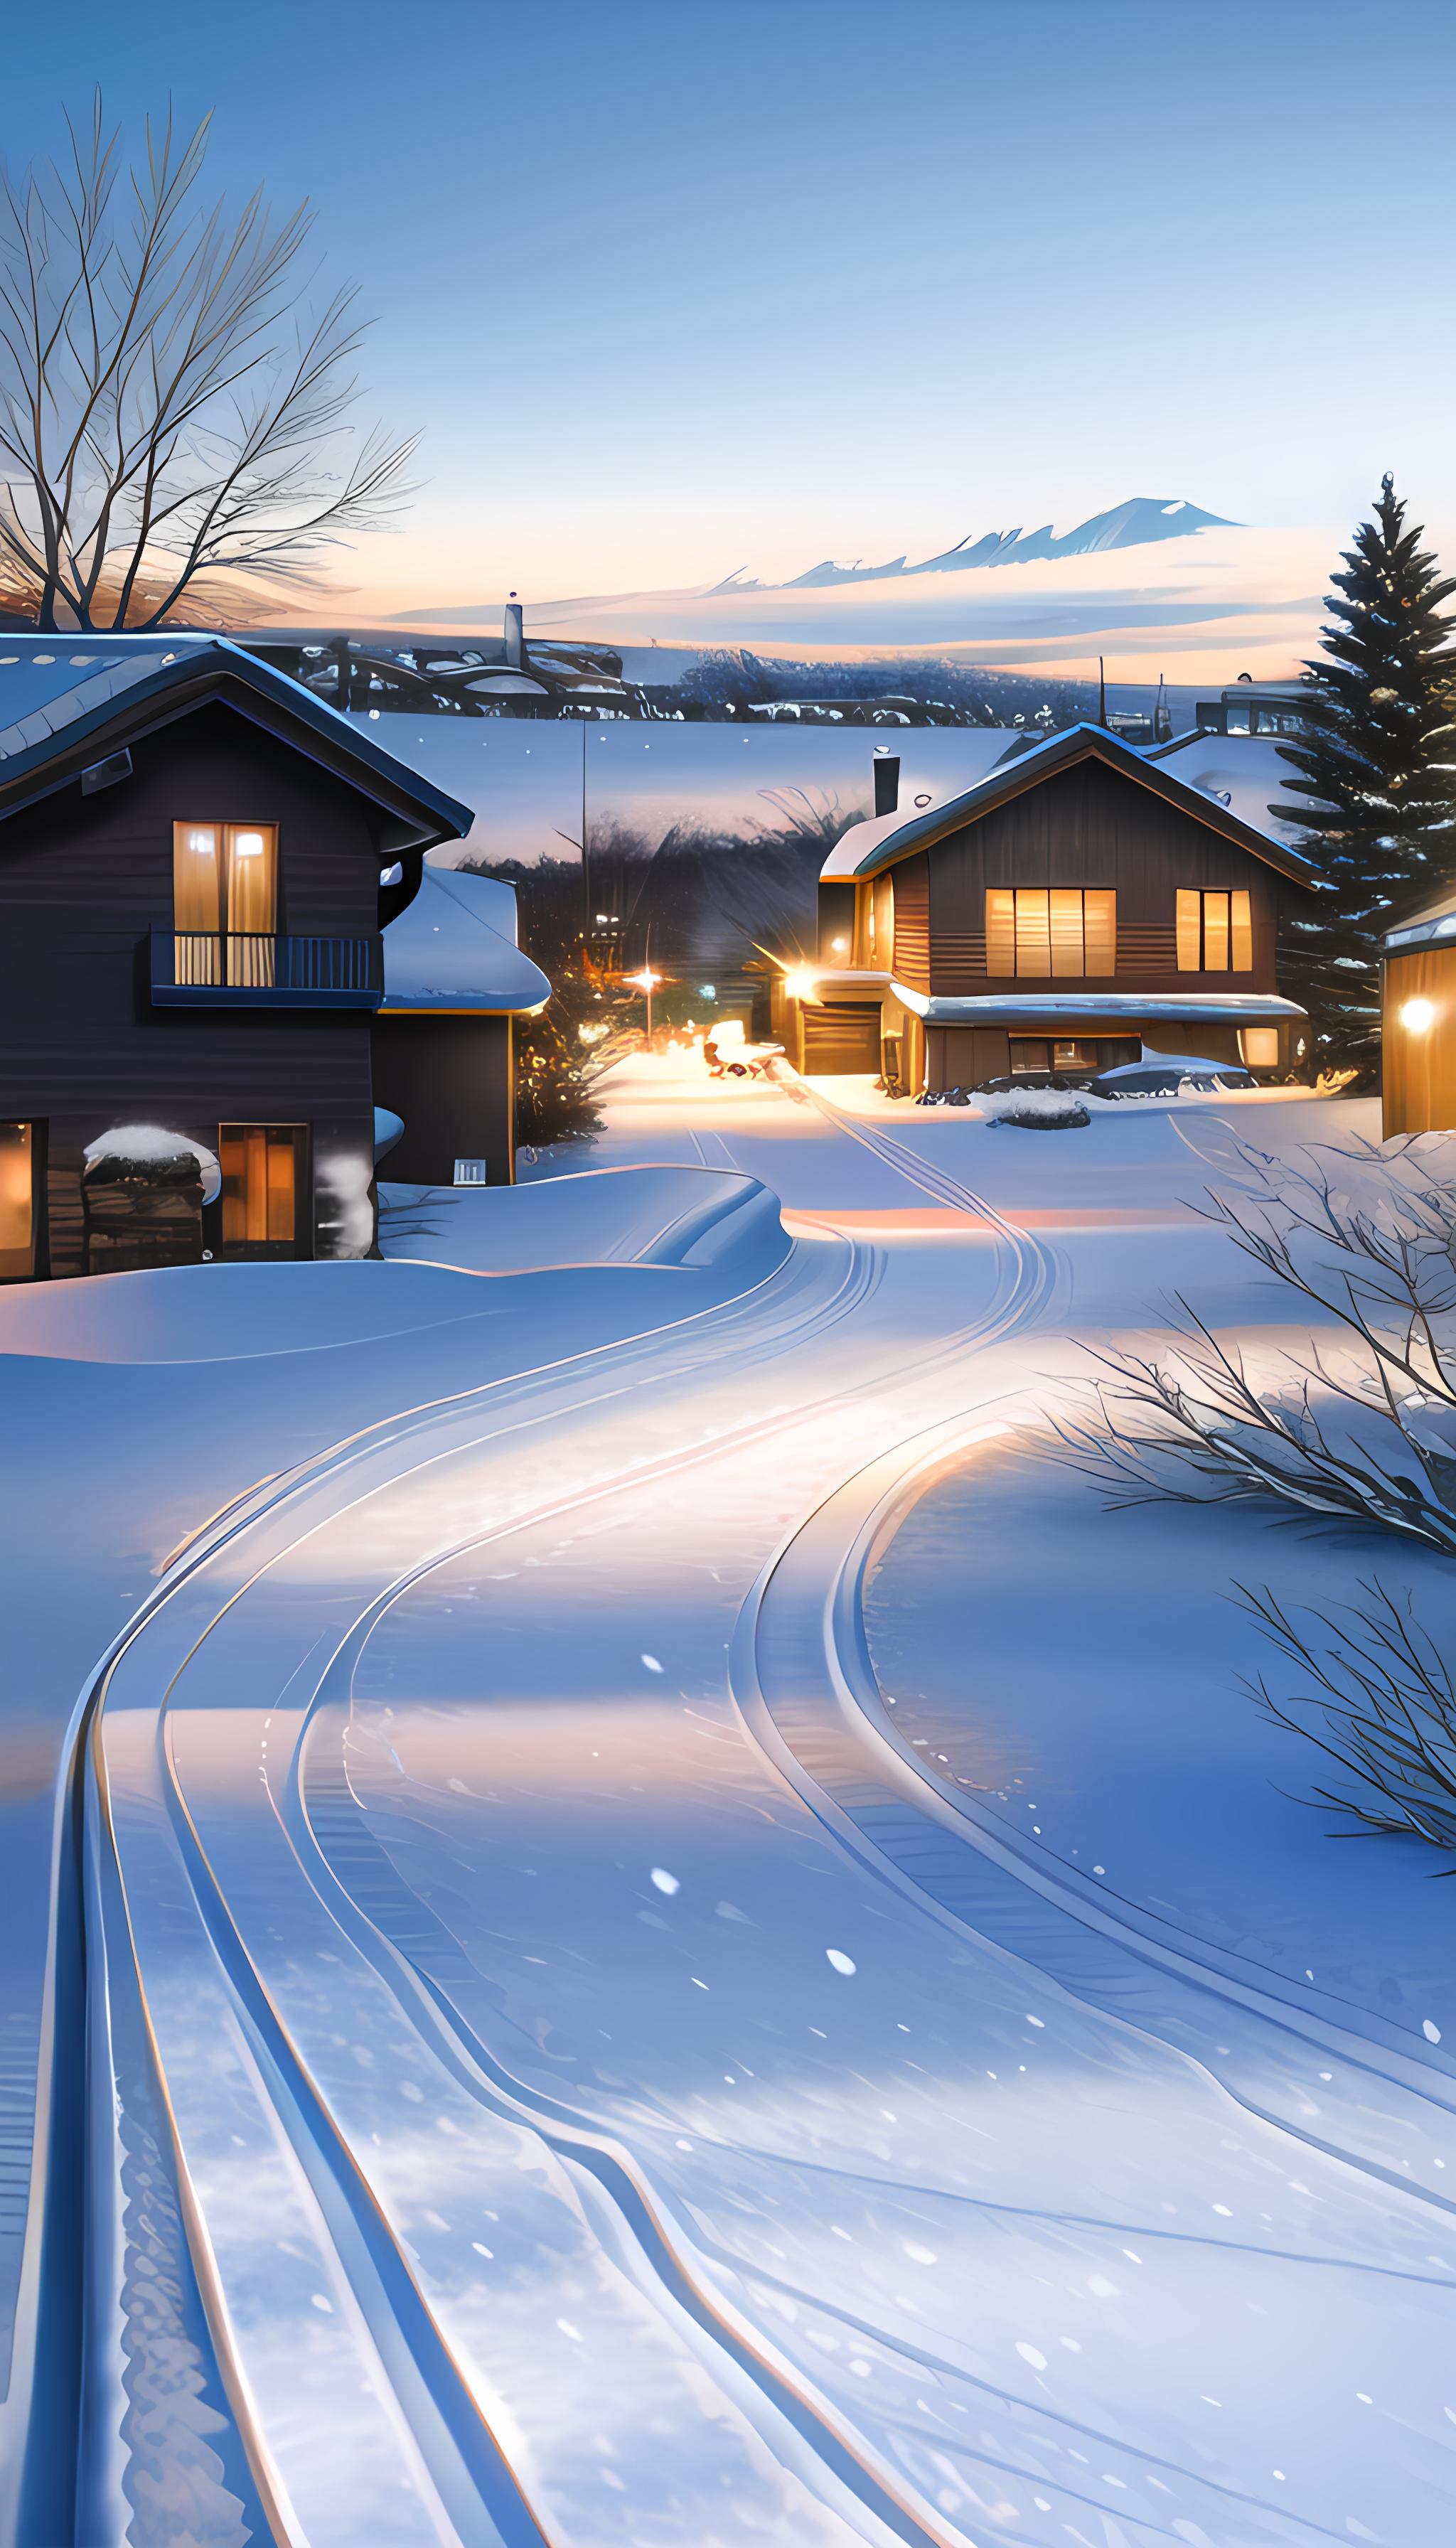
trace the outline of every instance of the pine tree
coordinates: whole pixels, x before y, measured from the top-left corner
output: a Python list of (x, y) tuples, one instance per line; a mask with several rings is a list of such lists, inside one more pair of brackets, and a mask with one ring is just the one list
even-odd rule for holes
[(1440, 607), (1456, 590), (1456, 580), (1437, 578), (1435, 557), (1421, 549), (1422, 528), (1405, 526), (1405, 507), (1386, 475), (1372, 520), (1361, 524), (1326, 602), (1332, 620), (1320, 630), (1325, 654), (1304, 668), (1311, 683), (1307, 734), (1283, 749), (1302, 774), (1288, 788), (1305, 802), (1270, 806), (1273, 815), (1303, 826), (1302, 846), (1316, 864), (1322, 887), (1316, 907), (1289, 920), (1284, 968), (1287, 986), (1310, 1010), (1316, 1059), (1322, 1070), (1355, 1070), (1354, 1090), (1378, 1088), (1380, 1061), (1380, 947), (1392, 908), (1410, 902), (1426, 883), (1435, 894), (1456, 860), (1456, 730), (1452, 724), (1454, 657), (1446, 651), (1454, 620)]

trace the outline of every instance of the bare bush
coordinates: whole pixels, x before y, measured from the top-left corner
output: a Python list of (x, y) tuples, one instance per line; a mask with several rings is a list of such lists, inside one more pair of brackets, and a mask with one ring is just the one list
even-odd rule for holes
[(1244, 1147), (1245, 1193), (1210, 1195), (1204, 1217), (1336, 1333), (1253, 1365), (1240, 1344), (1226, 1344), (1180, 1295), (1175, 1302), (1179, 1342), (1161, 1357), (1107, 1356), (1087, 1413), (1058, 1428), (1077, 1458), (1124, 1505), (1155, 1498), (1221, 1502), (1272, 1499), (1303, 1510), (1398, 1532), (1449, 1555), (1456, 1554), (1456, 1161), (1447, 1140), (1423, 1135), (1382, 1151), (1367, 1142), (1283, 1163)]
[(1413, 1618), (1410, 1596), (1398, 1603), (1378, 1582), (1362, 1587), (1366, 1603), (1338, 1614), (1348, 1625), (1308, 1610), (1315, 1632), (1307, 1634), (1269, 1592), (1240, 1592), (1243, 1603), (1285, 1663), (1307, 1686), (1277, 1697), (1264, 1674), (1245, 1681), (1242, 1685), (1269, 1720), (1315, 1744), (1341, 1775), (1341, 1784), (1316, 1786), (1310, 1799), (1350, 1818), (1358, 1832), (1413, 1838), (1446, 1852), (1456, 1852), (1456, 1689), (1443, 1656)]

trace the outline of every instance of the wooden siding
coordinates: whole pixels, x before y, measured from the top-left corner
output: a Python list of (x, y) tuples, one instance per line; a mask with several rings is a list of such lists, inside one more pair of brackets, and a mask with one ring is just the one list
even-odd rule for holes
[(361, 1114), (371, 1106), (369, 1014), (151, 1008), (148, 969), (149, 930), (172, 920), (172, 824), (177, 819), (278, 823), (280, 835), (279, 930), (301, 934), (365, 936), (377, 929), (380, 862), (376, 810), (336, 776), (229, 708), (214, 702), (133, 743), (134, 776), (88, 798), (72, 783), (0, 823), (0, 1113), (21, 1118), (97, 1116), (96, 1129), (154, 1112), (165, 1122), (301, 1120)]
[[(1387, 958), (1384, 970), (1382, 1056), (1384, 1137), (1456, 1128), (1456, 947), (1420, 950)], [(1416, 1036), (1400, 1024), (1400, 1012), (1407, 1002), (1417, 998), (1429, 1001), (1436, 1013), (1425, 1034)]]
[[(1226, 988), (1267, 993), (1276, 990), (1275, 950), (1281, 879), (1260, 861), (1104, 763), (1088, 760), (1053, 775), (924, 852), (929, 873), (929, 978), (909, 985), (944, 997), (1008, 990), (1026, 993), (1109, 989), (1169, 993)], [(1112, 887), (1117, 893), (1117, 968), (1114, 976), (995, 977), (986, 970), (985, 889), (1054, 886)], [(1179, 888), (1247, 888), (1251, 901), (1254, 963), (1251, 971), (1180, 974), (1176, 961), (1176, 893)]]
[(892, 968), (897, 979), (911, 990), (927, 995), (930, 988), (930, 869), (928, 854), (922, 852), (900, 863), (891, 871), (894, 890)]

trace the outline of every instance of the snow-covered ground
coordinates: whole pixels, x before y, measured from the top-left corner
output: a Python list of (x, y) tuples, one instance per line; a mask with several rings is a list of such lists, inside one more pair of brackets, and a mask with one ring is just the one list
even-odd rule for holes
[[(612, 1074), (603, 1129), (511, 1193), (387, 1197), (386, 1264), (112, 1278), (0, 1301), (26, 1476), (8, 1537), (25, 1657), (7, 1812), (10, 2040), (40, 2072), (89, 2012), (85, 2244), (74, 2242), (81, 2155), (60, 2139), (28, 2168), (25, 2057), (13, 2106), (15, 2363), (4, 2432), (11, 2528), (27, 2538), (655, 2543), (911, 2541), (1226, 2548), (1348, 2539), (1436, 2548), (1456, 2502), (1456, 2085), (1449, 1891), (1404, 1844), (1338, 1842), (1300, 1798), (1306, 1767), (1234, 1689), (1252, 1642), (1226, 1594), (1238, 1579), (1331, 1600), (1369, 1573), (1414, 1586), (1438, 1635), (1452, 1608), (1438, 1562), (1228, 1512), (1111, 1511), (1046, 1448), (1094, 1344), (1158, 1332), (1175, 1290), (1253, 1347), (1290, 1336), (1292, 1308), (1197, 1212), (1240, 1154), (1373, 1134), (1372, 1109), (1290, 1098), (1128, 1103), (1075, 1132), (1033, 1134), (880, 1101), (843, 1083), (711, 1083), (699, 1065), (643, 1057)], [(83, 1684), (92, 1694), (48, 1951), (43, 1912), (54, 1780)], [(66, 2367), (86, 2330), (79, 2516), (70, 2508)]]

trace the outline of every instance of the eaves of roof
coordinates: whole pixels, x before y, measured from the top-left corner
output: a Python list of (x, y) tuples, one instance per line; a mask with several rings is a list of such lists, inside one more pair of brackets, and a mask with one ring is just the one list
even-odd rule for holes
[(332, 708), (276, 669), (221, 637), (199, 645), (180, 644), (169, 661), (150, 657), (136, 679), (93, 698), (70, 717), (56, 717), (64, 698), (52, 701), (46, 717), (47, 730), (0, 759), (0, 819), (73, 781), (81, 770), (123, 748), (130, 740), (219, 698), (290, 742), (386, 809), (399, 829), (392, 846), (421, 849), (468, 834), (474, 812), (378, 745)]
[(856, 879), (870, 876), (929, 847), (1048, 778), (1089, 759), (1099, 760), (1227, 840), (1261, 860), (1292, 882), (1309, 887), (1316, 874), (1310, 862), (1286, 844), (1262, 832), (1101, 728), (1083, 723), (1053, 736), (997, 767), (962, 794), (910, 820), (880, 838), (851, 871)]

